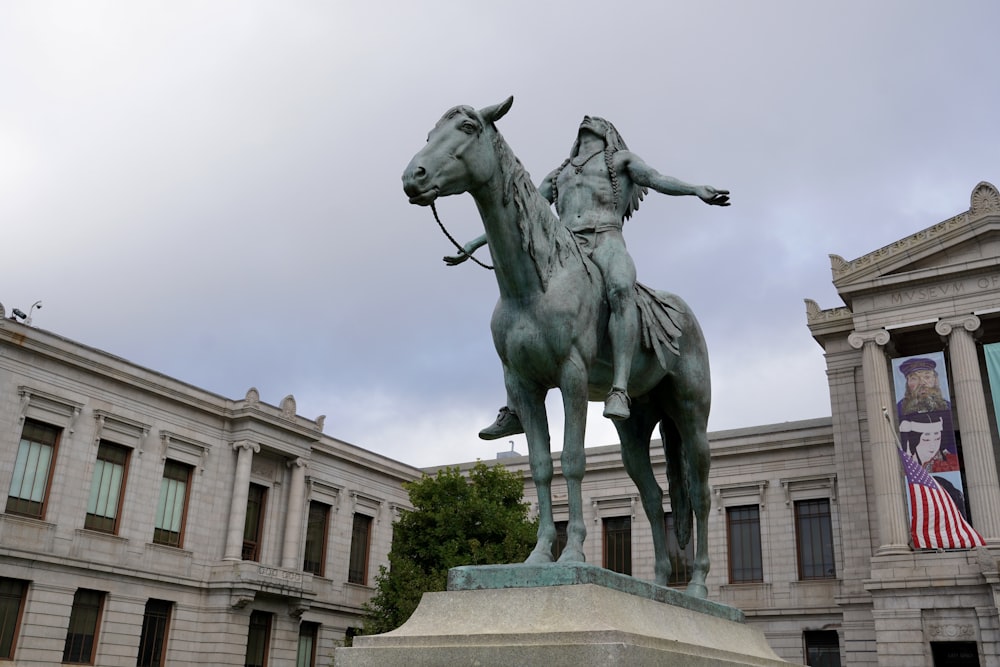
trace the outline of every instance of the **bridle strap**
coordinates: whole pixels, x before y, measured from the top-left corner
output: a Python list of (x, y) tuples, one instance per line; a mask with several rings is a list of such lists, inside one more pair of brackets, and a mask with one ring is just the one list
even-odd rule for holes
[(437, 212), (434, 201), (430, 205), (432, 211), (435, 219), (440, 228), (445, 235), (455, 246), (461, 254), (487, 270), (494, 270), (493, 266), (485, 264), (477, 259), (471, 254), (466, 251), (453, 237), (447, 230), (441, 221)]

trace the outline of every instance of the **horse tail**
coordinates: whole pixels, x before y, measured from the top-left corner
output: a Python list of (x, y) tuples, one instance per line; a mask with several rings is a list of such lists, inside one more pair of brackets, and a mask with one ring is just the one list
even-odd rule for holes
[(690, 541), (693, 525), (693, 515), (684, 450), (677, 427), (668, 416), (660, 421), (660, 432), (665, 454), (669, 493), (674, 528), (679, 548), (684, 549)]

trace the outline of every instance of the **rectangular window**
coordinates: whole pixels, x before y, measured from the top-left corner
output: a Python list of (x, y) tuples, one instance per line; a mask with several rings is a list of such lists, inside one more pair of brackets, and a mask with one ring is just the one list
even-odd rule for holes
[(168, 601), (149, 599), (146, 604), (144, 613), (136, 667), (161, 667), (164, 663), (164, 658), (166, 650), (169, 621), (173, 603)]
[(8, 513), (44, 519), (54, 464), (58, 439), (62, 429), (26, 418), (23, 429), (14, 467), (6, 509)]
[(693, 567), (694, 555), (693, 535), (684, 549), (680, 548), (674, 529), (673, 517), (671, 512), (665, 512), (664, 517), (668, 555), (671, 566), (671, 573), (667, 585), (678, 586), (685, 586), (690, 582)]
[(13, 659), (20, 623), (24, 608), (28, 582), (16, 579), (0, 578), (0, 659)]
[(303, 570), (319, 576), (324, 576), (328, 521), (330, 506), (316, 501), (310, 501), (305, 540)]
[(191, 473), (192, 467), (168, 459), (165, 463), (154, 530), (153, 543), (180, 548), (183, 544), (183, 536), (186, 519), (186, 511), (189, 492)]
[(799, 579), (812, 579), (835, 578), (836, 574), (834, 559), (832, 526), (829, 499), (824, 499), (795, 501), (796, 540), (798, 555)]
[(62, 663), (93, 664), (97, 642), (98, 629), (100, 622), (105, 593), (86, 589), (78, 589), (74, 596), (64, 648)]
[(353, 519), (352, 538), (349, 565), (348, 582), (359, 584), (367, 584), (368, 574), (368, 565), (371, 537), (372, 517), (360, 514), (355, 514)]
[(263, 533), (263, 522), (266, 498), (267, 488), (260, 485), (251, 483), (249, 487), (242, 553), (242, 559), (249, 561), (260, 561), (261, 544)]
[(272, 614), (256, 610), (251, 613), (249, 624), (247, 647), (245, 662), (245, 667), (266, 667), (269, 650)]
[(318, 636), (319, 624), (311, 622), (302, 622), (300, 625), (296, 667), (315, 667), (316, 647)]
[(603, 523), (604, 550), (603, 559), (605, 568), (614, 572), (631, 575), (631, 517), (626, 517), (604, 518)]
[(558, 560), (566, 546), (568, 541), (568, 521), (555, 521), (556, 539), (553, 548), (553, 555), (554, 559)]
[(117, 534), (120, 514), (125, 485), (130, 449), (101, 440), (99, 445), (91, 487), (84, 527), (87, 529)]
[(838, 633), (834, 630), (830, 631), (804, 631), (803, 638), (805, 649), (806, 665), (813, 667), (841, 667)]
[(729, 583), (746, 583), (763, 582), (759, 512), (759, 505), (727, 507), (727, 531), (729, 550)]

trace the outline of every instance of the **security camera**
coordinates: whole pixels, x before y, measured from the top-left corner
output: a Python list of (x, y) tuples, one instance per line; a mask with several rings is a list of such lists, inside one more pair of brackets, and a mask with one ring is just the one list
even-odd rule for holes
[(12, 312), (15, 318), (21, 319), (22, 320), (26, 319), (27, 315), (22, 311), (20, 309), (14, 308)]

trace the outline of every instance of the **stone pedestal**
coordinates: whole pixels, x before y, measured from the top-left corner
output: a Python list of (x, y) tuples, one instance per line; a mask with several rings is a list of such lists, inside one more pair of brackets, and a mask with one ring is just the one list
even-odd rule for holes
[(335, 667), (408, 667), (445, 666), (508, 667), (534, 665), (553, 667), (683, 665), (687, 667), (732, 666), (786, 667), (791, 663), (784, 662), (770, 649), (760, 631), (746, 624), (741, 611), (591, 566), (554, 564), (542, 566), (514, 565), (454, 568), (449, 574), (449, 591), (425, 594), (411, 618), (397, 630), (380, 635), (355, 637), (353, 647), (335, 650)]

